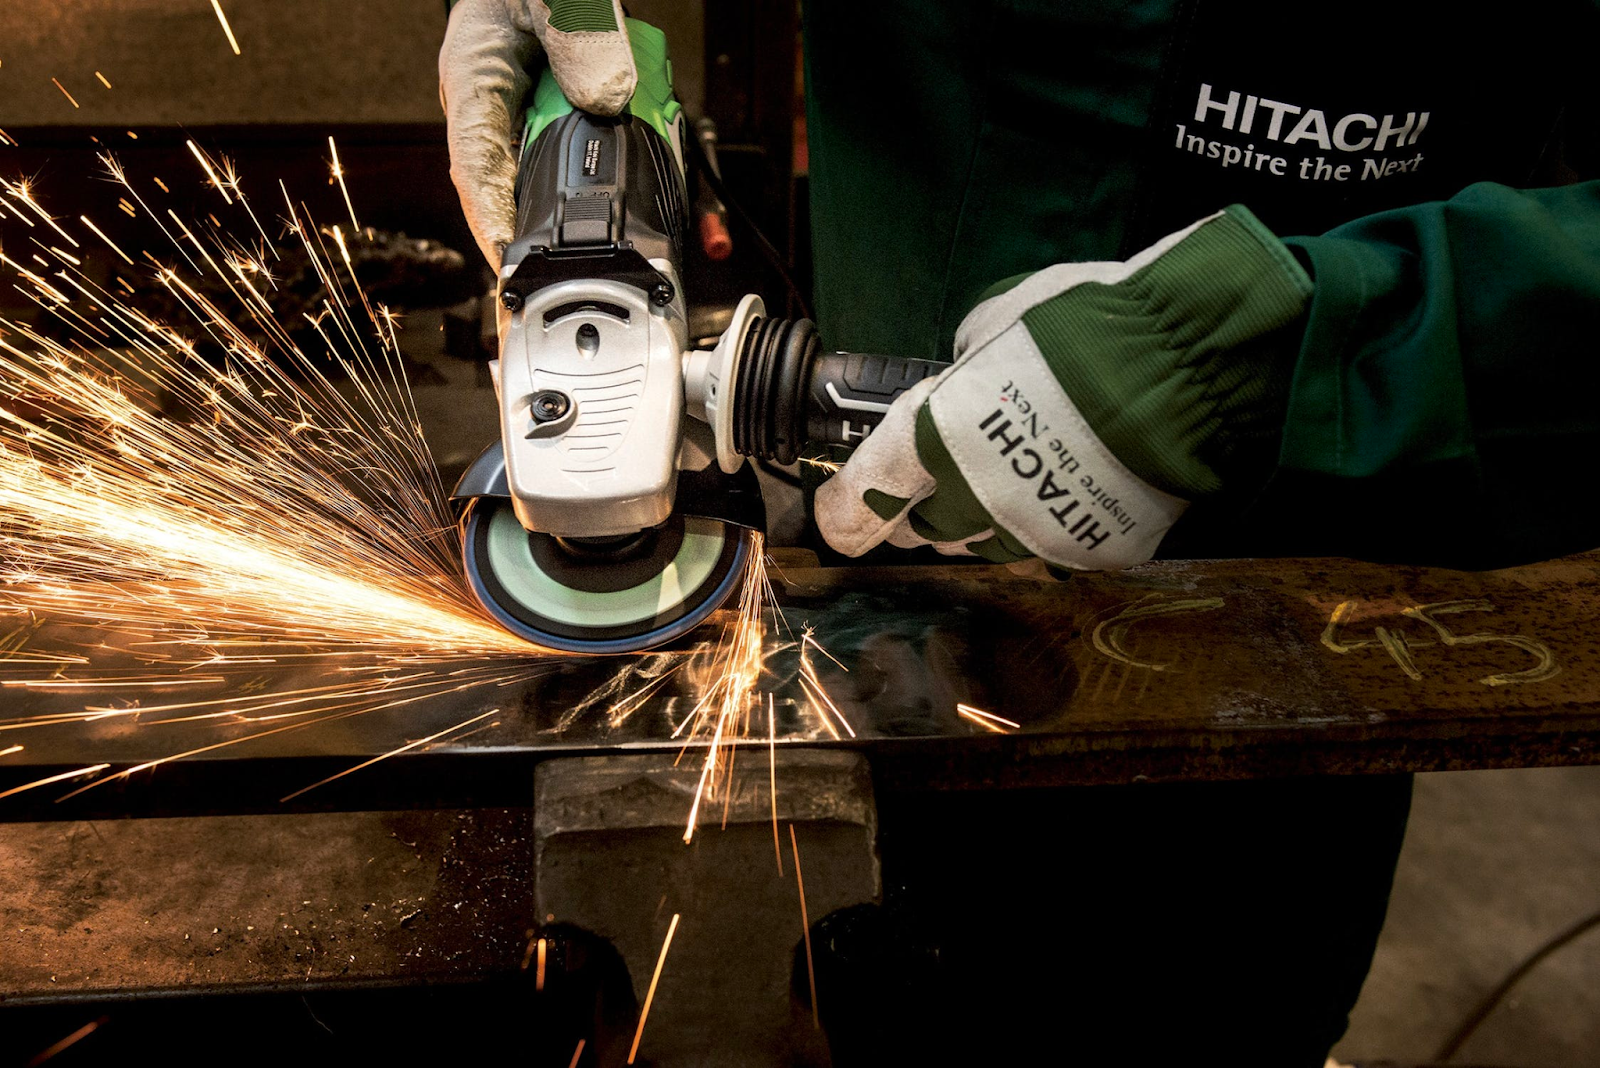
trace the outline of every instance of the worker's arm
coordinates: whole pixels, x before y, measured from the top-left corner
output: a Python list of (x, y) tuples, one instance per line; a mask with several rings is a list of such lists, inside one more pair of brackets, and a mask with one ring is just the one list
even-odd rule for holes
[[(1555, 554), (1600, 544), (1600, 510), (1582, 472), (1600, 453), (1600, 358), (1600, 183), (1522, 192), (1482, 183), (1453, 198), (1363, 218), (1320, 237), (1278, 241), (1251, 225), (1258, 248), (1228, 239), (1181, 263), (1076, 290), (1039, 281), (1105, 265), (1069, 265), (1043, 271), (975, 309), (958, 334), (958, 362), (885, 424), (818, 495), (818, 523), (840, 551), (858, 553), (884, 540), (1008, 560), (1031, 554), (1073, 567), (1125, 566), (1147, 558), (1189, 501), (1264, 491), (1237, 531), (1237, 545), (1379, 557), (1423, 555), (1418, 548), (1438, 544), (1438, 560), (1482, 565)], [(1312, 279), (1304, 316), (1288, 297), (1299, 280), (1276, 257), (1297, 259)], [(1033, 391), (1007, 398), (993, 372), (1033, 373)], [(1029, 449), (1056, 465), (1036, 471)], [(1002, 414), (985, 425), (983, 404)], [(1264, 296), (1277, 311), (1258, 315)]]
[(1321, 236), (1286, 239), (1315, 280), (1315, 290), (1288, 397), (1277, 475), (1264, 502), (1263, 521), (1284, 526), (1299, 549), (1355, 555), (1424, 557), (1482, 566), (1556, 555), (1600, 545), (1600, 510), (1588, 475), (1600, 452), (1600, 181), (1524, 192), (1485, 182), (1451, 198), (1364, 217)]

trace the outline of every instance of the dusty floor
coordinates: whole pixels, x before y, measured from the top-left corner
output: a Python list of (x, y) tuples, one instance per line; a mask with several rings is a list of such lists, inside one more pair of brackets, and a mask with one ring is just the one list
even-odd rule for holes
[[(1410, 828), (1379, 949), (1347, 1035), (1335, 1052), (1344, 1062), (1426, 1063), (1483, 995), (1544, 941), (1600, 909), (1600, 767), (1430, 774), (1418, 777)], [(1514, 1068), (1592, 1068), (1600, 1063), (1600, 930), (1592, 930), (1543, 961), (1516, 986), (1449, 1063)]]

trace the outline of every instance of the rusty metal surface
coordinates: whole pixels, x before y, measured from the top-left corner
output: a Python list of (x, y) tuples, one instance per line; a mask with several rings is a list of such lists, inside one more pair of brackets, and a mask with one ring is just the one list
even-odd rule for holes
[(531, 809), (447, 810), (0, 824), (0, 1001), (9, 1002), (183, 990), (189, 993), (293, 983), (305, 990), (325, 985), (398, 980), (417, 982), (517, 971), (533, 921)]
[[(784, 619), (796, 633), (807, 626), (839, 664), (812, 654), (820, 679), (856, 734), (835, 743), (795, 682), (796, 650), (775, 651), (768, 665), (780, 744), (840, 744), (867, 750), (885, 781), (930, 782), (951, 788), (1483, 767), (1593, 762), (1600, 742), (1600, 555), (1590, 554), (1498, 572), (1471, 573), (1326, 560), (1169, 562), (1062, 582), (1036, 581), (990, 567), (773, 569)], [(689, 672), (680, 672), (620, 724), (579, 704), (625, 668), (634, 673), (622, 691), (649, 683), (652, 658), (547, 661), (534, 678), (279, 734), (199, 754), (58, 805), (61, 789), (38, 789), (0, 801), (0, 819), (209, 811), (282, 811), (281, 796), (489, 709), (501, 710), (481, 729), (404, 753), (296, 800), (311, 808), (517, 803), (534, 763), (548, 756), (681, 746), (670, 736), (694, 701)], [(27, 748), (0, 758), (0, 791), (58, 771), (101, 762), (119, 768), (245, 735), (256, 727), (224, 718), (165, 726), (123, 718), (11, 734)], [(0, 719), (82, 707), (83, 697), (12, 689)], [(262, 670), (261, 686), (305, 685), (318, 679), (315, 666)], [(1020, 726), (997, 734), (957, 713), (962, 702), (1013, 720)]]

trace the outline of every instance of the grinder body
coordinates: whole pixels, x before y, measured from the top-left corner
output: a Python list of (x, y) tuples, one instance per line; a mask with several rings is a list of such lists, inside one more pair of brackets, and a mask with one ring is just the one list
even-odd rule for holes
[(628, 113), (601, 118), (570, 108), (547, 69), (540, 80), (528, 118), (516, 192), (518, 238), (504, 251), (500, 297), (511, 313), (495, 368), (509, 488), (518, 518), (527, 529), (571, 538), (627, 535), (665, 522), (672, 510), (683, 414), (681, 357), (687, 346), (687, 321), (680, 276), (687, 207), (682, 151), (683, 115), (664, 78), (649, 75), (665, 67), (665, 43), (653, 28), (631, 21), (629, 38), (651, 55), (638, 64), (642, 79)]
[(625, 21), (639, 72), (639, 86), (625, 114), (603, 118), (572, 109), (547, 69), (538, 81), (527, 117), (517, 184), (517, 237), (505, 252), (499, 278), (503, 318), (499, 358), (490, 364), (499, 402), (500, 438), (469, 469), (452, 496), (463, 505), (463, 562), (478, 601), (504, 626), (540, 646), (569, 652), (612, 653), (641, 650), (680, 637), (705, 620), (739, 585), (765, 517), (758, 486), (745, 457), (792, 462), (806, 440), (856, 445), (901, 391), (944, 365), (860, 354), (821, 353), (812, 323), (768, 318), (759, 297), (746, 296), (713, 350), (689, 351), (682, 279), (683, 241), (689, 236), (683, 112), (672, 94), (664, 37), (655, 28), (631, 19)]

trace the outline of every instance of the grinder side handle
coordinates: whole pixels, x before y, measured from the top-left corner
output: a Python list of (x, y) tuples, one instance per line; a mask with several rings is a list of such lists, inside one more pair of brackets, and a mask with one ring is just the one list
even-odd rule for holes
[[(717, 433), (719, 458), (749, 457), (786, 464), (795, 462), (806, 445), (858, 445), (880, 422), (896, 398), (919, 382), (946, 369), (950, 364), (927, 360), (858, 353), (821, 351), (815, 324), (807, 319), (775, 319), (761, 315), (759, 298), (747, 297), (735, 312), (735, 320), (706, 364), (718, 368), (714, 375), (700, 373), (699, 379), (733, 383), (707, 415)], [(711, 392), (703, 383), (690, 388), (692, 411), (694, 398)]]
[(828, 352), (815, 355), (808, 387), (807, 439), (813, 445), (858, 445), (878, 424), (898, 396), (919, 382), (948, 368), (948, 363), (920, 359), (848, 352)]

